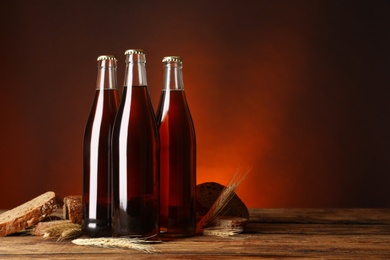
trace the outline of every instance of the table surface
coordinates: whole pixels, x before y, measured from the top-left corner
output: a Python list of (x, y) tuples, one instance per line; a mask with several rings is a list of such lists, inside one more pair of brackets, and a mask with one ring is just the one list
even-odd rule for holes
[(320, 258), (331, 259), (390, 259), (390, 209), (250, 209), (250, 219), (245, 232), (231, 238), (225, 238), (210, 236), (197, 236), (189, 238), (184, 238), (152, 245), (159, 252), (150, 254), (134, 250), (113, 249), (74, 245), (70, 241), (58, 242), (54, 240), (46, 240), (41, 237), (14, 235), (0, 238), (0, 258), (17, 259), (35, 258), (48, 259), (73, 259), (77, 258), (90, 259), (108, 258), (113, 259), (133, 258), (142, 259), (157, 258), (170, 259), (220, 259), (241, 258), (270, 259), (295, 258), (316, 259)]

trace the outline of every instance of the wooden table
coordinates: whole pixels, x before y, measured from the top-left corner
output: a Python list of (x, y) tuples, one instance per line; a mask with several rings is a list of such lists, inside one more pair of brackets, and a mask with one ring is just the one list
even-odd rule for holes
[(247, 226), (246, 232), (233, 238), (225, 238), (206, 236), (197, 236), (153, 245), (160, 253), (148, 254), (133, 250), (108, 249), (74, 245), (69, 241), (59, 243), (54, 240), (45, 240), (41, 237), (29, 236), (9, 236), (0, 238), (0, 259), (24, 259), (28, 258), (57, 259), (73, 259), (77, 258), (88, 259), (106, 258), (111, 259), (135, 258), (140, 259), (215, 259), (244, 258), (266, 259), (297, 258), (311, 259), (315, 258), (336, 259), (390, 259), (390, 209), (250, 209), (251, 219)]

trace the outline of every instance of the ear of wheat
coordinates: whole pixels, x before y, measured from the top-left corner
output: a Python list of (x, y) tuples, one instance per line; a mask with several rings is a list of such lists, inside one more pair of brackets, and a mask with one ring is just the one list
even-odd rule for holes
[(79, 239), (72, 240), (72, 243), (77, 244), (75, 245), (92, 246), (106, 248), (128, 249), (132, 249), (140, 251), (146, 253), (155, 253), (161, 251), (157, 250), (152, 246), (148, 243), (159, 243), (156, 241), (148, 241), (147, 239), (135, 238), (115, 238), (107, 237), (105, 238), (91, 238), (83, 239), (79, 238)]
[(241, 233), (243, 230), (243, 228), (241, 227), (208, 227), (203, 229), (203, 235), (210, 236), (229, 237), (234, 236)]
[(57, 238), (59, 242), (60, 241), (72, 238), (74, 238), (81, 235), (82, 233), (81, 225), (69, 222), (65, 222), (67, 223), (59, 223), (49, 227), (44, 230), (44, 233), (43, 237), (46, 238)]

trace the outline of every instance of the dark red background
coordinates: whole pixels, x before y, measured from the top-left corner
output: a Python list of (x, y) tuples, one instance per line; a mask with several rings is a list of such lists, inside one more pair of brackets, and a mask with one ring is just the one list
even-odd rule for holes
[(0, 173), (1, 179), (0, 208), (10, 208), (48, 190), (54, 190), (62, 196), (81, 193), (82, 167), (82, 143), (84, 128), (93, 99), (96, 77), (96, 57), (102, 54), (113, 54), (119, 58), (118, 83), (122, 88), (124, 69), (124, 50), (131, 48), (144, 48), (147, 54), (147, 69), (151, 98), (156, 109), (162, 84), (162, 57), (166, 55), (181, 55), (184, 60), (184, 80), (188, 100), (196, 127), (198, 146), (198, 182), (215, 181), (226, 184), (239, 164), (242, 169), (253, 167), (251, 172), (238, 190), (238, 194), (249, 207), (390, 207), (390, 90), (389, 78), (390, 62), (389, 1), (298, 1), (263, 1), (259, 0), (229, 1), (126, 1), (17, 0), (0, 2), (1, 55), (0, 68)]

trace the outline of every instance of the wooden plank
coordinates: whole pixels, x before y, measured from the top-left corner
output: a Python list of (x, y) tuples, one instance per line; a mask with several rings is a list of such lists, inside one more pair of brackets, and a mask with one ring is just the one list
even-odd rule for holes
[(372, 224), (390, 224), (390, 208), (376, 209), (357, 209), (353, 208), (347, 209), (261, 209), (258, 208), (254, 209), (249, 209), (251, 222), (265, 222), (276, 223), (280, 222), (285, 223), (339, 223)]
[(356, 236), (360, 235), (364, 235), (368, 236), (373, 235), (390, 235), (390, 225), (366, 224), (312, 224), (290, 223), (249, 223), (246, 228), (246, 233), (249, 234), (285, 234), (308, 235), (352, 235)]

